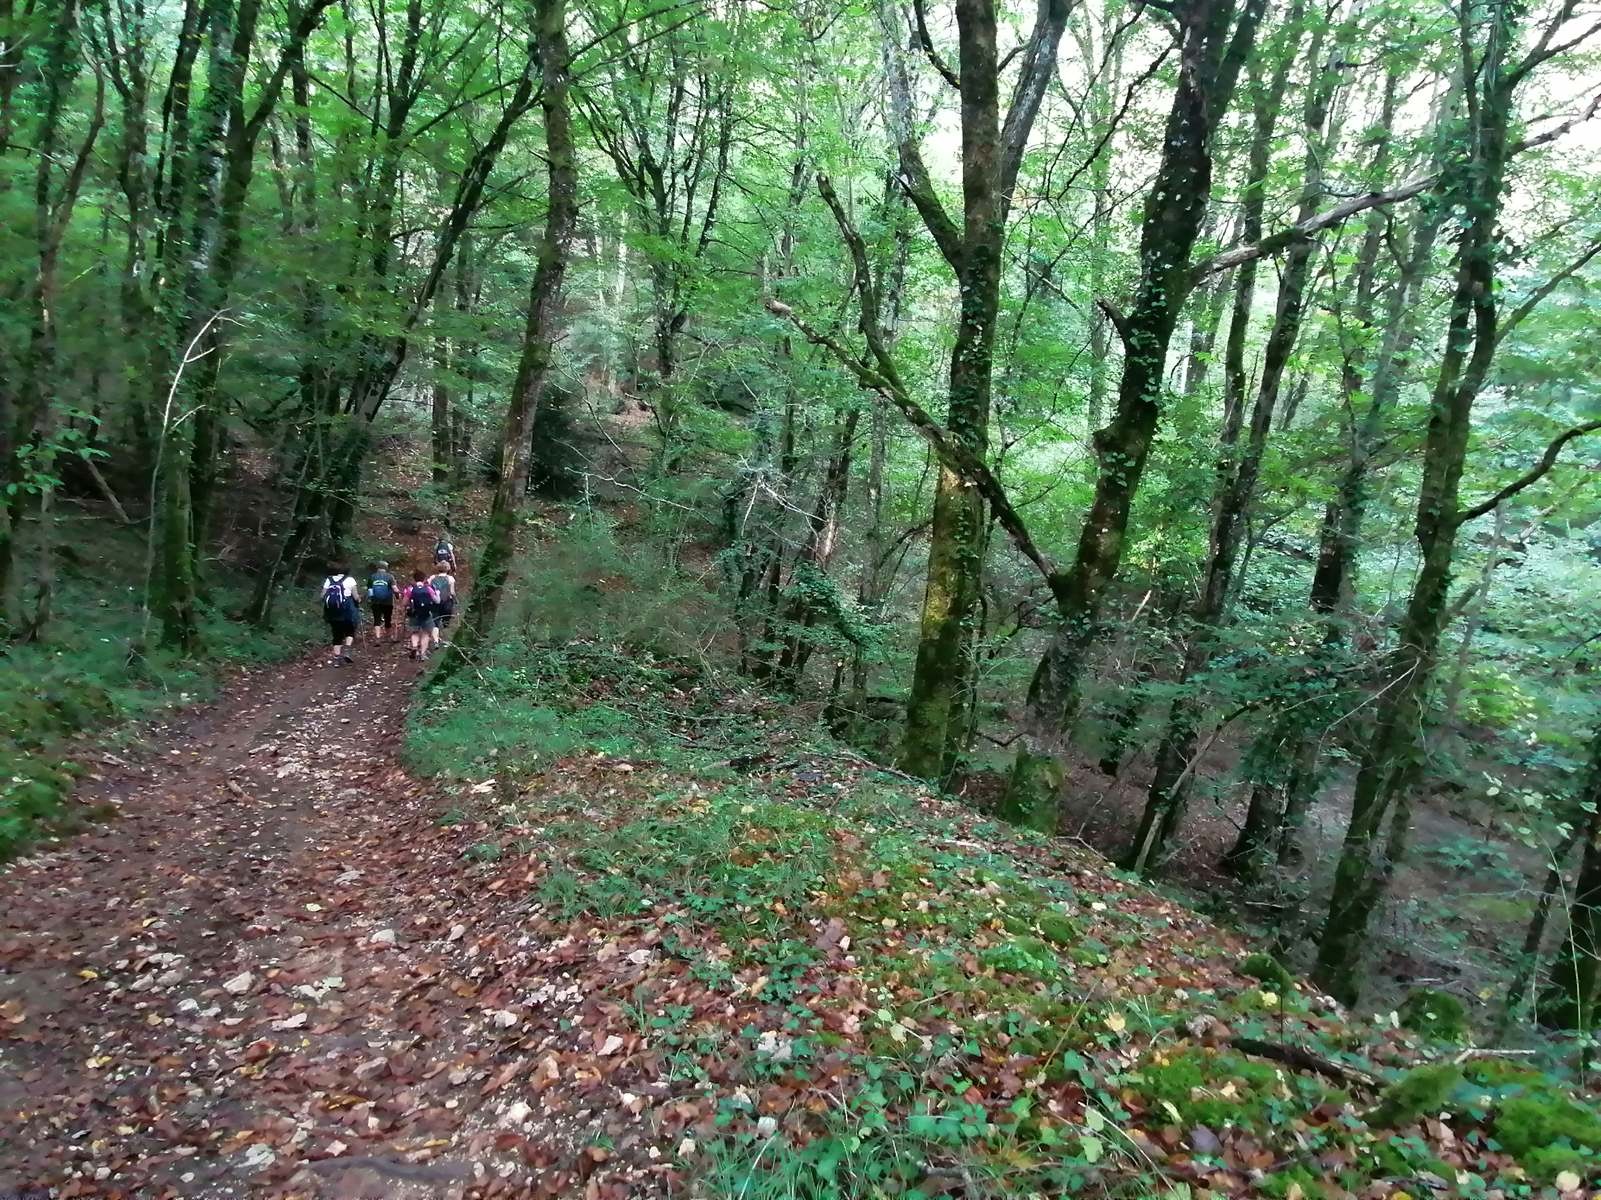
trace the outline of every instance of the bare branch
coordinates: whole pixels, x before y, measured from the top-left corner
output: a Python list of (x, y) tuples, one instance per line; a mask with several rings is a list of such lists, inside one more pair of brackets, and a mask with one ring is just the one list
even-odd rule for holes
[(826, 349), (855, 376), (860, 386), (878, 393), (891, 402), (930, 446), (943, 465), (976, 490), (990, 504), (996, 518), (1021, 554), (1037, 567), (1055, 596), (1061, 594), (1066, 578), (1036, 544), (997, 478), (977, 456), (950, 436), (906, 392), (823, 331), (817, 330), (779, 301), (768, 298), (766, 308), (794, 325), (809, 342)]
[(1490, 512), (1502, 503), (1544, 477), (1554, 467), (1563, 447), (1570, 441), (1601, 429), (1601, 420), (1595, 420), (1568, 429), (1554, 439), (1548, 446), (1538, 462), (1521, 476), (1484, 501), (1467, 509), (1459, 510), (1454, 519), (1454, 524), (1459, 526)]
[[(1193, 268), (1192, 277), (1194, 281), (1273, 254), (1295, 243), (1309, 238), (1362, 212), (1406, 201), (1439, 187), (1444, 173), (1436, 172), (1425, 176), (1420, 176), (1389, 189), (1369, 192), (1346, 200), (1328, 210), (1279, 231), (1253, 244), (1231, 248), (1199, 263)], [(1601, 92), (1597, 92), (1582, 112), (1534, 136), (1522, 139), (1509, 148), (1509, 157), (1549, 144), (1578, 125), (1601, 113)]]
[(1579, 271), (1601, 253), (1601, 239), (1597, 239), (1577, 258), (1538, 287), (1502, 322), (1496, 334), (1497, 343), (1504, 340), (1516, 326), (1522, 322), (1532, 311), (1560, 285)]
[(952, 70), (939, 54), (934, 45), (927, 26), (923, 0), (913, 0), (913, 6), (917, 41), (932, 65), (944, 80), (953, 88), (960, 89), (960, 79), (956, 72)]
[(1413, 179), (1388, 190), (1373, 191), (1349, 199), (1327, 210), (1277, 232), (1253, 244), (1231, 248), (1203, 261), (1193, 267), (1192, 278), (1197, 281), (1208, 276), (1273, 254), (1297, 242), (1305, 240), (1362, 212), (1408, 200), (1436, 187), (1442, 178), (1439, 172)]

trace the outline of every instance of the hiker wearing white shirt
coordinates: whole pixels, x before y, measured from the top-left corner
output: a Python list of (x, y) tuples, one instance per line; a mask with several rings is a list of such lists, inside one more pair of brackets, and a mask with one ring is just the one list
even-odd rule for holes
[(330, 666), (348, 665), (353, 661), (350, 652), (360, 620), (359, 589), (354, 577), (343, 571), (333, 571), (323, 582), (321, 593), (324, 620), (329, 625), (331, 649)]

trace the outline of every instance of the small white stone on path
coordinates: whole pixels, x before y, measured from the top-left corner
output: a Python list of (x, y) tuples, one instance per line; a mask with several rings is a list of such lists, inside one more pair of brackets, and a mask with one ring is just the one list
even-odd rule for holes
[(270, 1166), (276, 1161), (276, 1154), (271, 1147), (263, 1143), (254, 1143), (246, 1151), (242, 1160), (242, 1165), (253, 1170), (259, 1170)]
[(246, 970), (224, 982), (222, 986), (225, 991), (233, 995), (241, 995), (249, 991), (255, 982), (253, 974)]
[(368, 939), (369, 943), (375, 946), (395, 946), (397, 941), (397, 935), (393, 929), (385, 929), (374, 932)]

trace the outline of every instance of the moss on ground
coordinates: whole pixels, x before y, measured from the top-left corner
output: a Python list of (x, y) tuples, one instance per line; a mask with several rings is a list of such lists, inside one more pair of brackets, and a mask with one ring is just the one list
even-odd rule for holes
[[(1311, 1197), (1325, 1181), (1358, 1195), (1377, 1181), (1467, 1173), (1485, 1182), (1591, 1171), (1601, 1153), (1601, 1123), (1546, 1074), (1498, 1059), (1428, 1064), (1395, 1075), (1376, 1103), (1335, 1088), (1326, 1077), (1239, 1052), (1230, 1036), (1307, 1046), (1330, 1056), (1417, 1056), (1417, 1040), (1331, 1014), (1270, 954), (1245, 954), (1168, 901), (1102, 869), (1058, 869), (1050, 841), (983, 823), (912, 788), (835, 757), (825, 734), (771, 724), (745, 693), (732, 696), (692, 668), (582, 643), (554, 648), (505, 646), (481, 677), (431, 697), (412, 718), (409, 754), (415, 767), (466, 781), (491, 766), (512, 785), (494, 790), (497, 823), (536, 828), (546, 869), (534, 891), (546, 908), (583, 928), (664, 922), (673, 931), (664, 946), (716, 1001), (765, 1004), (766, 1029), (782, 1028), (794, 1056), (778, 1065), (751, 1047), (759, 1027), (744, 1027), (713, 1052), (663, 1032), (675, 1079), (707, 1081), (709, 1053), (723, 1076), (756, 1085), (782, 1078), (785, 1096), (817, 1099), (802, 1137), (761, 1137), (736, 1107), (709, 1155), (717, 1167), (751, 1196), (914, 1194), (933, 1163), (996, 1183), (995, 1194), (1072, 1194), (1118, 1181), (1111, 1194), (1169, 1194), (1168, 1182), (1129, 1136), (1240, 1139), (1270, 1155), (1258, 1194)], [(1433, 1039), (1462, 1035), (1449, 997), (1416, 995), (1401, 1015)], [(1336, 1150), (1343, 1164), (1331, 1181), (1303, 1162), (1311, 1148)], [(1451, 1114), (1452, 1141), (1427, 1130), (1439, 1114)]]

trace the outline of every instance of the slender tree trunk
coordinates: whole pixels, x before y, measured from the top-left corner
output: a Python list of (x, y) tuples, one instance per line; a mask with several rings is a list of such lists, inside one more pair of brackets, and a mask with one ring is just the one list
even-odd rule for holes
[[(1315, 246), (1304, 241), (1291, 247), (1282, 270), (1275, 318), (1263, 354), (1262, 368), (1243, 453), (1237, 451), (1243, 416), (1243, 328), (1249, 317), (1249, 293), (1242, 308), (1237, 302), (1226, 361), (1225, 417), (1208, 557), (1203, 565), (1201, 595), (1194, 610), (1179, 684), (1182, 689), (1208, 665), (1231, 590), (1247, 512), (1252, 503), (1284, 374), (1299, 333)], [(1202, 712), (1200, 697), (1182, 692), (1173, 702), (1141, 821), (1124, 859), (1131, 869), (1150, 872), (1162, 862), (1187, 806)], [(1310, 75), (1305, 115), (1306, 154), (1297, 223), (1314, 215), (1323, 192), (1321, 164), (1327, 149), (1326, 126), (1335, 91), (1336, 71), (1324, 65), (1321, 24), (1309, 42)], [(1266, 104), (1258, 110), (1259, 145), (1265, 121), (1267, 145), (1253, 147), (1253, 182), (1265, 174), (1273, 124), (1266, 112), (1282, 103), (1281, 75), (1264, 97)], [(1301, 23), (1299, 7), (1289, 16), (1292, 30)], [(1260, 235), (1260, 211), (1254, 215)]]
[(1061, 772), (1050, 763), (1052, 747), (1076, 715), (1087, 658), (1097, 632), (1104, 596), (1119, 568), (1130, 511), (1147, 461), (1158, 420), (1167, 352), (1192, 282), (1190, 258), (1211, 194), (1213, 132), (1226, 111), (1265, 8), (1265, 0), (1245, 0), (1235, 21), (1235, 4), (1223, 0), (1183, 6), (1180, 76), (1168, 117), (1161, 161), (1146, 203), (1141, 236), (1141, 273), (1132, 310), (1116, 319), (1125, 354), (1116, 407), (1111, 423), (1096, 433), (1097, 474), (1094, 497), (1080, 533), (1075, 560), (1057, 593), (1059, 626), (1031, 681), (1023, 743), (1014, 770), (1007, 807), (1013, 813), (1032, 812), (1050, 795)]
[[(1432, 397), (1416, 523), (1420, 565), (1386, 676), (1388, 682), (1356, 779), (1350, 818), (1312, 978), (1338, 999), (1352, 1003), (1360, 991), (1360, 967), (1371, 921), (1406, 850), (1413, 786), (1420, 763), (1421, 736), (1447, 602), (1457, 535), (1465, 516), (1458, 503), (1474, 404), (1488, 377), (1496, 343), (1497, 313), (1495, 292), (1497, 233), (1507, 157), (1507, 135), (1519, 73), (1506, 71), (1506, 57), (1516, 41), (1516, 10), (1497, 5), (1487, 20), (1486, 54), (1475, 72), (1464, 67), (1469, 111), (1468, 149), (1461, 164), (1452, 168), (1454, 191), (1463, 208), (1458, 270), (1443, 355)], [(1465, 61), (1474, 56), (1466, 26), (1462, 32)], [(1388, 842), (1381, 834), (1389, 818)]]
[(519, 516), (525, 493), (531, 430), (539, 398), (550, 371), (566, 269), (577, 217), (578, 197), (577, 165), (569, 109), (570, 65), (566, 29), (566, 0), (535, 0), (537, 54), (542, 78), (540, 104), (544, 119), (547, 198), (545, 226), (532, 283), (522, 352), (501, 435), (501, 470), (465, 616), (440, 673), (441, 679), (460, 669), (487, 641), (492, 632), (514, 560)]
[[(40, 589), (35, 611), (23, 636), (38, 639), (50, 614), (53, 542), (50, 536), (50, 508), (56, 452), (56, 432), (60, 417), (58, 402), (58, 310), (62, 248), (104, 117), (104, 78), (98, 75), (93, 110), (84, 140), (75, 147), (64, 146), (64, 115), (83, 61), (79, 6), (75, 0), (64, 0), (47, 27), (41, 74), (43, 98), (35, 147), (33, 211), (35, 252), (33, 276), (27, 291), (28, 342), (23, 359), (19, 400), (15, 412), (4, 414), (12, 424), (0, 436), (0, 479), (9, 494), (8, 519), (0, 537), (0, 613), (5, 609), (26, 497), (37, 497), (40, 539), (35, 570)], [(32, 447), (32, 454), (24, 458), (24, 446)]]
[(1227, 106), (1265, 6), (1262, 0), (1245, 0), (1238, 22), (1232, 21), (1233, 5), (1220, 0), (1186, 6), (1180, 80), (1168, 118), (1163, 157), (1146, 206), (1141, 242), (1142, 273), (1131, 312), (1119, 319), (1125, 354), (1116, 410), (1110, 424), (1095, 435), (1098, 467), (1095, 496), (1081, 532), (1076, 558), (1067, 578), (1059, 628), (1030, 685), (1030, 721), (1041, 730), (1063, 728), (1076, 711), (1086, 656), (1092, 644), (1104, 594), (1120, 563), (1129, 513), (1150, 449), (1160, 411), (1160, 395), (1167, 351), (1190, 285), (1189, 258), (1210, 196), (1212, 132)]
[[(1368, 314), (1374, 309), (1378, 260), (1389, 224), (1381, 214), (1370, 218), (1358, 258), (1354, 295), (1357, 320), (1370, 327), (1379, 344), (1367, 373), (1353, 351), (1346, 352), (1341, 380), (1346, 412), (1347, 459), (1321, 524), (1318, 553), (1309, 595), (1309, 608), (1323, 620), (1321, 647), (1313, 662), (1314, 684), (1320, 683), (1333, 700), (1340, 692), (1329, 679), (1345, 642), (1345, 626), (1339, 615), (1351, 590), (1374, 453), (1382, 438), (1385, 421), (1398, 396), (1420, 325), (1415, 308), (1445, 214), (1443, 206), (1419, 206), (1406, 236), (1401, 239), (1402, 265), (1374, 325)], [(1281, 868), (1302, 861), (1301, 833), (1323, 778), (1321, 755), (1327, 725), (1339, 716), (1325, 703), (1310, 702), (1303, 694), (1266, 736), (1273, 753), (1255, 756), (1263, 772), (1253, 775), (1249, 807), (1239, 836), (1224, 859), (1225, 867), (1249, 883), (1262, 878), (1275, 860)], [(1381, 181), (1388, 172), (1398, 79), (1393, 74), (1388, 82), (1370, 179)], [(1444, 130), (1447, 114), (1443, 108), (1434, 122), (1437, 135)]]
[(435, 484), (444, 484), (449, 477), (452, 456), (450, 388), (446, 376), (451, 368), (449, 341), (439, 318), (446, 309), (445, 291), (441, 288), (435, 298), (435, 331), (433, 343), (433, 365), (435, 377), (432, 389), (431, 423), (432, 479)]
[(1535, 907), (1526, 926), (1523, 941), (1497, 1018), (1494, 1035), (1497, 1042), (1504, 1040), (1523, 1011), (1540, 967), (1540, 952), (1545, 939), (1551, 910), (1560, 889), (1567, 860), (1573, 849), (1589, 832), (1589, 824), (1601, 819), (1593, 811), (1583, 823), (1577, 822), (1552, 853)]

